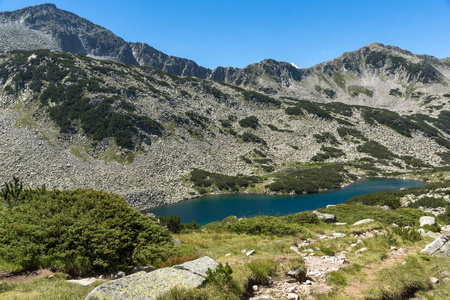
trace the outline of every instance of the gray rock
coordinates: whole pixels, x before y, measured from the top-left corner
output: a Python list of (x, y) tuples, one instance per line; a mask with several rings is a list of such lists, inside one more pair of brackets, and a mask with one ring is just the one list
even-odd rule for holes
[(431, 243), (426, 246), (421, 252), (421, 253), (425, 253), (430, 255), (433, 256), (450, 257), (450, 233), (444, 233), (439, 237)]
[(203, 277), (207, 277), (206, 273), (208, 269), (215, 270), (219, 264), (211, 258), (207, 256), (201, 258), (178, 265), (173, 266), (173, 268), (178, 269), (189, 271), (195, 274)]
[(352, 225), (355, 226), (369, 223), (374, 222), (374, 220), (369, 218), (368, 219), (364, 219), (356, 222)]
[(93, 277), (91, 278), (85, 278), (77, 280), (66, 280), (66, 282), (77, 284), (87, 287), (92, 285), (92, 284), (99, 279)]
[(332, 237), (333, 236), (337, 238), (342, 238), (346, 236), (346, 234), (342, 233), (332, 233)]
[(295, 279), (296, 281), (301, 282), (305, 282), (306, 280), (306, 272), (300, 267), (296, 268), (295, 268), (289, 271), (286, 275), (290, 277)]
[(190, 289), (197, 287), (202, 284), (205, 278), (187, 271), (173, 268), (163, 268), (150, 273), (140, 272), (133, 274), (117, 280), (112, 280), (97, 287), (89, 293), (86, 299), (89, 300), (99, 300), (108, 299), (123, 300), (127, 299), (140, 300), (153, 300), (169, 291), (176, 286)]
[(251, 256), (255, 254), (257, 252), (255, 250), (251, 250), (247, 252), (246, 251), (246, 256)]
[(332, 223), (337, 221), (335, 216), (331, 214), (316, 212), (318, 211), (313, 211), (313, 213), (317, 215), (319, 219), (320, 219), (327, 223)]
[(439, 279), (434, 277), (430, 277), (430, 281), (434, 284), (438, 284), (439, 283)]
[(424, 216), (419, 219), (420, 227), (422, 227), (426, 225), (430, 225), (431, 226), (436, 225), (436, 219), (434, 217), (428, 216)]
[(173, 238), (175, 239), (172, 239), (172, 240), (175, 246), (176, 245), (182, 244), (181, 243), (181, 241), (177, 239)]

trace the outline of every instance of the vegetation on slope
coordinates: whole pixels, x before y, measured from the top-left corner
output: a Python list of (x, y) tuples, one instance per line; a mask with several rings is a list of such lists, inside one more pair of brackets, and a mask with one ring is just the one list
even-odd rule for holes
[(170, 256), (173, 244), (167, 230), (129, 206), (123, 198), (102, 191), (84, 190), (65, 191), (40, 189), (24, 189), (16, 178), (2, 187), (0, 201), (0, 226), (2, 233), (0, 237), (0, 253), (1, 261), (15, 266), (20, 270), (34, 270), (40, 268), (51, 268), (77, 276), (121, 270), (129, 270), (136, 265), (159, 264)]

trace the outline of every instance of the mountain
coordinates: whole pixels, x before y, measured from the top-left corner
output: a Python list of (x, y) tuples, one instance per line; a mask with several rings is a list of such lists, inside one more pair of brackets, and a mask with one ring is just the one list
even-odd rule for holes
[(46, 4), (0, 14), (0, 88), (0, 183), (17, 176), (30, 185), (64, 189), (85, 188), (101, 189), (123, 195), (134, 207), (142, 209), (179, 201), (208, 193), (241, 192), (267, 193), (284, 192), (298, 193), (313, 192), (346, 184), (362, 176), (395, 176), (428, 168), (447, 166), (450, 162), (450, 60), (414, 54), (399, 48), (375, 43), (307, 69), (300, 69), (288, 63), (268, 59), (241, 69), (229, 67), (210, 70), (200, 67), (192, 61), (166, 55), (145, 44), (127, 43), (109, 31), (71, 13), (57, 9), (54, 5)]
[(374, 43), (352, 52), (346, 53), (336, 59), (305, 69), (300, 69), (288, 63), (268, 59), (243, 68), (221, 67), (212, 70), (199, 66), (193, 61), (165, 54), (144, 43), (131, 43), (125, 41), (108, 30), (74, 14), (57, 8), (52, 4), (42, 4), (21, 9), (16, 11), (0, 13), (0, 51), (7, 51), (17, 49), (34, 50), (43, 48), (86, 55), (98, 59), (107, 59), (129, 64), (153, 67), (178, 76), (191, 76), (206, 79), (211, 79), (281, 97), (304, 98), (319, 102), (338, 100), (347, 103), (389, 108), (404, 113), (410, 110), (417, 110), (424, 106), (440, 106), (447, 100), (441, 96), (448, 93), (448, 78), (450, 74), (450, 59), (438, 59), (425, 55), (416, 55), (396, 47)]
[(41, 4), (10, 12), (0, 12), (0, 51), (7, 51), (17, 49), (27, 50), (50, 49), (81, 54), (101, 59), (108, 59), (128, 64), (138, 64), (158, 68), (177, 75), (204, 77), (211, 71), (199, 66), (193, 61), (167, 55), (145, 44), (139, 43), (128, 43), (108, 30), (74, 14), (57, 8), (54, 4)]

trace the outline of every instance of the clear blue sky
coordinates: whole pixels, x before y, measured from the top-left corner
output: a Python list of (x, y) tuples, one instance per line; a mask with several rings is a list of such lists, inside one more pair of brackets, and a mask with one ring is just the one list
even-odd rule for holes
[[(372, 42), (398, 46), (417, 54), (428, 54), (441, 58), (450, 56), (450, 0), (378, 0), (310, 0), (306, 1), (260, 0), (200, 0), (196, 1), (180, 0), (52, 0), (57, 7), (74, 13), (110, 30), (127, 41), (146, 43), (155, 48), (168, 54), (191, 59), (203, 66), (213, 68), (220, 66), (242, 67), (269, 58), (293, 63), (303, 68), (335, 58), (345, 52), (355, 50)], [(0, 0), (0, 11), (9, 11), (50, 1), (28, 0)]]

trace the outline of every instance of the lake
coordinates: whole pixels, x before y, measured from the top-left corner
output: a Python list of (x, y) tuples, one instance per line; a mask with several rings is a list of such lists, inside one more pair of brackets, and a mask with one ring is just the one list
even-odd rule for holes
[(370, 193), (406, 188), (419, 187), (426, 183), (410, 180), (382, 179), (366, 179), (354, 183), (342, 189), (313, 194), (297, 195), (259, 195), (237, 194), (213, 196), (208, 196), (186, 201), (149, 210), (150, 213), (164, 216), (175, 215), (180, 216), (181, 222), (190, 222), (194, 220), (201, 225), (216, 221), (220, 221), (226, 217), (232, 215), (239, 217), (250, 217), (260, 215), (281, 216), (308, 210), (313, 210), (319, 208), (325, 208), (326, 205), (343, 203), (348, 199), (355, 196)]

